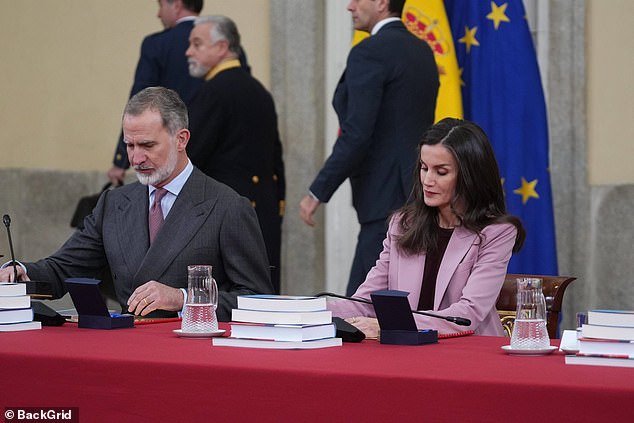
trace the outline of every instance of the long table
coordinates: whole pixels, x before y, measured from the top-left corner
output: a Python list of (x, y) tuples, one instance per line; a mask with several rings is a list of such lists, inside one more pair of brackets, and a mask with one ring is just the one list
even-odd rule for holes
[(179, 339), (173, 332), (180, 324), (171, 322), (110, 331), (83, 329), (68, 323), (61, 327), (46, 327), (38, 331), (0, 333), (0, 406), (5, 407), (78, 407), (81, 422), (255, 421), (298, 422), (402, 421), (459, 422), (496, 421), (631, 421), (634, 416), (634, 369), (566, 365), (562, 354), (557, 352), (548, 356), (508, 356), (500, 347), (508, 343), (508, 338), (470, 336), (440, 340), (438, 344), (419, 346), (382, 345), (373, 341), (315, 350), (262, 350), (212, 346), (210, 339)]

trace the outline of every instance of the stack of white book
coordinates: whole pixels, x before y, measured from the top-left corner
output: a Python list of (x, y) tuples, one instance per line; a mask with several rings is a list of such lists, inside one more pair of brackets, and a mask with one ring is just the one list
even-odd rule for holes
[(237, 297), (238, 309), (232, 309), (231, 337), (213, 338), (213, 346), (228, 346), (254, 348), (285, 349), (308, 349), (341, 346), (342, 342), (341, 338), (336, 338), (336, 329), (332, 319), (331, 311), (326, 310), (326, 299), (321, 297), (270, 295), (248, 295)]
[(32, 320), (34, 316), (31, 306), (30, 296), (26, 294), (26, 283), (10, 283), (0, 282), (0, 332), (18, 331), (25, 330), (41, 329), (41, 323)]
[(634, 367), (634, 311), (612, 310), (589, 310), (587, 318), (589, 324), (583, 324), (578, 340), (579, 352), (575, 355), (566, 356), (566, 364), (573, 364), (622, 367)]

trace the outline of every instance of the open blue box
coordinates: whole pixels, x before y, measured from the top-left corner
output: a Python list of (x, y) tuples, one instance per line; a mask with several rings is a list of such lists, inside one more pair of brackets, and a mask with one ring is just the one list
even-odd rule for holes
[(408, 345), (418, 345), (429, 344), (438, 342), (438, 332), (435, 330), (418, 330), (407, 298), (408, 292), (396, 290), (383, 290), (372, 293), (371, 296), (380, 329), (380, 343), (385, 344)]
[(65, 285), (66, 289), (70, 294), (73, 302), (78, 313), (78, 327), (83, 328), (105, 329), (128, 328), (134, 327), (134, 319), (133, 315), (127, 314), (111, 314), (108, 310), (105, 302), (99, 290), (99, 286), (100, 280), (84, 278), (70, 278), (65, 280)]

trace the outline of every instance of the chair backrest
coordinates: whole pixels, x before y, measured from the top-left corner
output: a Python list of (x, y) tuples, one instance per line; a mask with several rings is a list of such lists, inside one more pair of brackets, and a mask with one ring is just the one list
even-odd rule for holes
[(511, 335), (516, 315), (517, 301), (517, 278), (538, 278), (542, 279), (542, 289), (546, 300), (547, 318), (547, 327), (550, 339), (557, 339), (557, 329), (559, 317), (559, 313), (561, 312), (564, 293), (567, 286), (576, 279), (576, 277), (564, 276), (530, 275), (526, 274), (507, 274), (502, 288), (496, 303), (496, 307), (507, 337)]

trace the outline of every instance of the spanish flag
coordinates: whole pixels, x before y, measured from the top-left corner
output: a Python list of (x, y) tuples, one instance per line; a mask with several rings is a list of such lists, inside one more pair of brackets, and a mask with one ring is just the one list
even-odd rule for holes
[[(411, 33), (428, 43), (434, 53), (439, 73), (440, 84), (435, 114), (435, 122), (447, 117), (463, 118), (461, 91), (461, 83), (457, 60), (449, 24), (442, 0), (407, 0), (403, 10), (402, 20)], [(360, 31), (355, 31), (353, 39), (353, 46), (367, 37), (367, 33)]]

